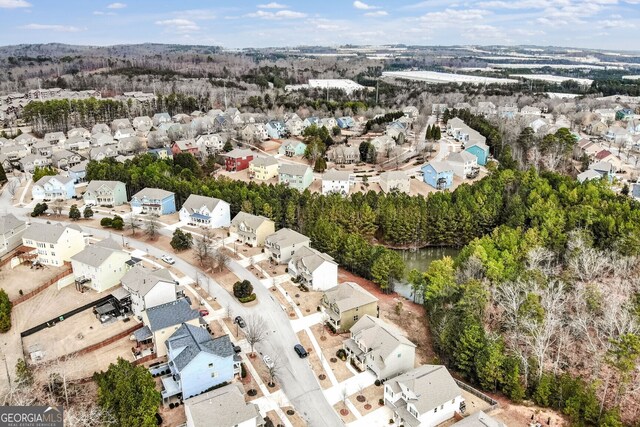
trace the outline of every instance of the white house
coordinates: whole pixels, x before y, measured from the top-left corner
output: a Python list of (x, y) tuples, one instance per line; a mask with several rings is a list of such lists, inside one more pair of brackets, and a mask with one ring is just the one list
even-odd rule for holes
[(350, 328), (351, 336), (343, 345), (348, 357), (362, 370), (368, 369), (374, 372), (378, 379), (385, 380), (413, 369), (415, 365), (415, 351), (416, 345), (407, 339), (402, 331), (378, 318), (370, 315), (364, 315)]
[(230, 206), (227, 202), (214, 198), (191, 194), (184, 203), (179, 212), (179, 217), (181, 222), (193, 226), (216, 228), (229, 227), (231, 222), (230, 215)]
[(76, 225), (70, 225), (66, 227), (59, 223), (53, 224), (34, 223), (22, 234), (22, 241), (23, 245), (33, 249), (32, 254), (36, 255), (36, 260), (44, 265), (61, 266), (66, 262), (70, 261), (72, 256), (74, 256), (85, 248), (85, 240), (81, 228)]
[(231, 384), (188, 399), (184, 401), (184, 408), (186, 416), (186, 427), (208, 427), (212, 425), (212, 414), (215, 414), (215, 423), (216, 427), (258, 427), (264, 425), (262, 417), (256, 404), (248, 402), (245, 402), (244, 391), (240, 384)]
[(35, 200), (54, 200), (58, 199), (67, 200), (72, 198), (75, 194), (74, 179), (71, 177), (60, 175), (56, 175), (52, 176), (44, 176), (33, 185), (32, 190), (32, 198)]
[(110, 238), (85, 247), (82, 251), (71, 257), (71, 263), (76, 280), (76, 282), (92, 289), (98, 292), (102, 292), (114, 286), (118, 285), (123, 277), (130, 267), (131, 255), (123, 251), (118, 243)]
[(461, 412), (461, 406), (464, 402), (460, 389), (446, 368), (440, 365), (424, 365), (385, 382), (384, 393), (385, 406), (393, 412), (393, 418), (396, 424), (418, 427), (434, 427), (454, 417), (455, 412)]
[(406, 193), (410, 192), (410, 179), (407, 173), (403, 171), (389, 171), (383, 172), (380, 176), (380, 186), (382, 191), (386, 193), (390, 192), (395, 191)]
[(224, 146), (224, 142), (220, 136), (215, 134), (198, 135), (195, 140), (197, 145), (200, 149), (205, 151), (210, 154), (216, 153), (222, 151)]
[(309, 246), (310, 242), (309, 238), (293, 230), (286, 228), (284, 228), (279, 230), (265, 239), (265, 247), (270, 258), (280, 264), (287, 264), (297, 250), (302, 246)]
[(140, 317), (146, 309), (177, 300), (177, 291), (176, 282), (167, 269), (160, 269), (152, 270), (141, 265), (137, 265), (128, 271), (121, 279), (121, 283), (125, 290), (129, 292), (131, 296), (132, 308), (134, 315)]
[(288, 271), (291, 276), (306, 286), (318, 291), (323, 291), (337, 286), (338, 264), (328, 255), (320, 252), (306, 246), (302, 246), (296, 250), (288, 263)]
[(23, 234), (26, 229), (26, 221), (20, 220), (12, 214), (7, 214), (0, 217), (0, 256), (16, 248), (22, 244), (22, 238)]
[(341, 171), (334, 169), (330, 169), (323, 174), (322, 181), (322, 195), (335, 194), (340, 194), (344, 196), (349, 195), (350, 187), (354, 181), (354, 175), (347, 171)]
[(478, 167), (478, 160), (476, 156), (466, 151), (450, 153), (446, 159), (449, 163), (452, 168), (455, 175), (463, 179), (472, 174)]

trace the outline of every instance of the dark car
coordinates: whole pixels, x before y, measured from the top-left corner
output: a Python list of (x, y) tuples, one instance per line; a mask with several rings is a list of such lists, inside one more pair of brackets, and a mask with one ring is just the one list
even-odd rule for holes
[(237, 316), (234, 321), (239, 327), (243, 328), (247, 325), (241, 316)]
[(294, 347), (295, 352), (297, 353), (300, 358), (304, 358), (308, 356), (308, 353), (304, 347), (300, 344), (296, 344)]
[(233, 345), (234, 352), (237, 354), (241, 352), (242, 351), (240, 346), (235, 345), (234, 347)]

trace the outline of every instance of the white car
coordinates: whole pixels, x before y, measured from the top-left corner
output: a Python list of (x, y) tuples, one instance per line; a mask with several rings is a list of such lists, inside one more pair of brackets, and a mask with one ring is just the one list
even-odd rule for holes
[(165, 255), (164, 254), (161, 258), (161, 260), (170, 265), (176, 264), (175, 263), (175, 261), (171, 256)]
[(273, 368), (274, 364), (273, 360), (267, 355), (264, 355), (263, 358), (263, 360), (265, 364), (268, 368)]

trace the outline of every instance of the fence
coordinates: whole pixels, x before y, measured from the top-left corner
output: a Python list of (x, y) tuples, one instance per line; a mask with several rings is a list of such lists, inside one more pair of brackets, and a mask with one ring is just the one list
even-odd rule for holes
[(72, 274), (72, 269), (71, 264), (65, 263), (65, 270), (61, 272), (57, 275), (28, 293), (22, 295), (16, 299), (12, 301), (13, 307), (35, 296), (68, 275)]
[(459, 380), (454, 379), (458, 386), (462, 389), (490, 404), (491, 406), (483, 412), (488, 412), (498, 407), (499, 403), (495, 400), (489, 396), (470, 386)]
[(125, 337), (127, 337), (134, 333), (134, 331), (143, 327), (142, 322), (126, 330), (104, 340), (100, 342), (86, 347), (63, 356), (59, 357), (58, 360), (64, 360), (64, 359), (76, 356), (80, 356), (97, 350), (113, 343)]

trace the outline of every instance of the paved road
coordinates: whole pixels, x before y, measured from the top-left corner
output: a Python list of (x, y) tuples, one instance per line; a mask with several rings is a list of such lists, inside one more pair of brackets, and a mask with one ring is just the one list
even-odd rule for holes
[[(300, 359), (294, 352), (293, 347), (298, 341), (287, 315), (282, 309), (278, 300), (271, 296), (269, 290), (252, 274), (235, 261), (231, 260), (228, 267), (241, 279), (251, 280), (260, 303), (252, 307), (244, 307), (222, 287), (213, 285), (208, 287), (212, 296), (224, 307), (230, 307), (233, 316), (241, 315), (246, 319), (252, 315), (260, 316), (265, 322), (265, 327), (269, 332), (265, 340), (256, 345), (256, 350), (262, 354), (268, 354), (282, 365), (279, 375), (279, 381), (285, 393), (296, 409), (312, 427), (332, 427), (344, 425), (325, 398), (307, 359)], [(7, 191), (0, 193), (0, 206), (19, 217), (27, 218), (33, 222), (46, 222), (49, 218), (29, 218), (30, 209), (14, 207)], [(159, 259), (165, 252), (152, 245), (125, 237), (125, 241), (130, 248), (143, 251)], [(193, 278), (200, 274), (204, 274), (200, 269), (178, 257), (174, 257), (176, 262), (174, 267)], [(84, 231), (98, 238), (107, 238), (111, 233), (105, 229), (82, 226), (82, 222), (78, 223)], [(171, 235), (170, 230), (162, 229), (160, 234)]]

